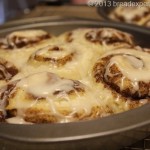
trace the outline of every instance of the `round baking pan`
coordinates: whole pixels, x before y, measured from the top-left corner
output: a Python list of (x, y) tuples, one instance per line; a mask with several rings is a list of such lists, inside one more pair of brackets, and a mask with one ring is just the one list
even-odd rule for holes
[[(129, 1), (134, 2), (142, 2), (142, 0), (108, 0), (104, 0), (103, 5), (101, 3), (101, 6), (97, 8), (97, 11), (100, 16), (104, 19), (108, 21), (115, 22), (119, 22), (120, 24), (120, 21), (113, 20), (113, 19), (109, 17), (109, 15), (117, 6), (113, 4), (113, 1), (116, 2), (131, 2)], [(147, 27), (141, 26), (134, 24), (132, 24), (132, 25), (141, 27), (142, 28), (144, 28), (148, 30), (150, 29)], [(131, 25), (131, 24), (132, 23), (121, 22), (129, 25)]]
[[(0, 126), (0, 149), (9, 150), (73, 150), (81, 149), (88, 150), (101, 150), (99, 149), (108, 150), (116, 150), (135, 142), (149, 135), (150, 131), (150, 104), (145, 105), (136, 109), (102, 118), (85, 121), (66, 123), (44, 124), (25, 125), (1, 123)], [(150, 47), (149, 40), (150, 34), (147, 30), (132, 26), (128, 26), (124, 24), (113, 23), (107, 22), (102, 22), (94, 20), (77, 19), (65, 18), (52, 18), (54, 19), (47, 18), (43, 22), (39, 20), (35, 23), (34, 19), (30, 19), (30, 21), (24, 20), (17, 22), (17, 21), (12, 25), (6, 26), (4, 25), (0, 27), (0, 36), (3, 36), (8, 33), (16, 30), (29, 29), (43, 29), (53, 34), (57, 35), (66, 31), (78, 28), (85, 27), (110, 27), (119, 29), (130, 33), (134, 35), (139, 45), (146, 47)]]

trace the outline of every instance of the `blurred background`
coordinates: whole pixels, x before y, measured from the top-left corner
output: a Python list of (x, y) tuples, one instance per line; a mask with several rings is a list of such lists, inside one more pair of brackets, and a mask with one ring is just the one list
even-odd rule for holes
[(20, 16), (24, 14), (28, 14), (35, 6), (40, 5), (46, 4), (47, 5), (54, 6), (54, 5), (56, 6), (66, 4), (70, 4), (79, 5), (77, 4), (81, 5), (86, 4), (87, 0), (0, 0), (0, 24), (1, 24), (16, 17)]
[[(92, 4), (102, 4), (103, 1), (106, 2), (107, 1), (102, 0), (0, 0), (0, 24), (1, 24), (7, 21), (15, 19), (20, 19), (37, 17), (58, 15), (65, 16), (79, 17), (91, 19), (103, 19), (105, 18), (100, 11), (98, 15), (97, 9), (98, 5), (89, 5)], [(125, 18), (130, 19), (128, 22), (129, 23), (133, 16), (134, 14), (136, 19), (140, 17), (141, 21), (143, 17), (143, 16), (147, 16), (148, 28), (150, 25), (150, 0), (115, 0), (116, 2), (120, 1), (125, 2), (130, 2), (128, 1), (135, 2), (133, 1), (145, 2), (148, 4), (149, 10), (146, 7), (147, 10), (140, 9), (134, 10), (128, 14), (123, 10), (118, 14), (121, 15), (121, 19), (125, 14)], [(108, 7), (112, 6), (112, 2), (110, 6), (109, 2), (112, 0), (107, 0), (108, 3), (107, 4)], [(105, 12), (107, 16), (109, 12), (109, 8), (107, 12), (106, 10)], [(79, 8), (78, 6), (83, 6)]]
[(28, 13), (32, 7), (34, 7), (38, 2), (38, 0), (12, 0), (14, 1), (10, 0), (0, 0), (0, 23), (2, 23), (8, 20), (20, 15), (24, 13)]

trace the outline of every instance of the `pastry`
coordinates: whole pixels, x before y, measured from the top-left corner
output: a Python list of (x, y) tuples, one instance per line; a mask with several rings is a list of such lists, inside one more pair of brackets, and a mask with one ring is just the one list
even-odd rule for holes
[(4, 38), (3, 37), (0, 41), (0, 48), (10, 50), (26, 47), (31, 46), (34, 44), (38, 43), (43, 40), (46, 39), (51, 38), (50, 34), (49, 34), (46, 32), (42, 30), (21, 30), (23, 31), (19, 31), (13, 32), (8, 35)]
[(146, 21), (147, 23), (150, 18), (150, 8), (147, 6), (129, 6), (127, 7), (119, 6), (115, 8), (109, 15), (110, 18), (117, 21), (133, 24), (149, 27), (149, 26), (146, 25)]
[(22, 79), (14, 81), (10, 83), (5, 87), (9, 92), (5, 93), (5, 90), (2, 89), (1, 98), (8, 102), (5, 106), (5, 110), (7, 115), (5, 117), (8, 123), (12, 120), (21, 121), (25, 122), (36, 123), (67, 122), (80, 120), (88, 118), (95, 118), (101, 115), (102, 111), (100, 102), (97, 96), (93, 96), (91, 89), (79, 81), (75, 80), (71, 80), (63, 78), (61, 78), (55, 74), (48, 72), (43, 72), (41, 73), (33, 74)]
[(87, 76), (89, 70), (92, 66), (92, 64), (96, 59), (99, 54), (100, 53), (95, 52), (95, 55), (92, 51), (85, 49), (87, 48), (77, 43), (73, 43), (71, 44), (59, 44), (49, 45), (43, 48), (39, 49), (30, 55), (30, 56), (26, 65), (23, 70), (25, 72), (23, 73), (28, 73), (28, 70), (32, 70), (34, 73), (40, 70), (41, 71), (47, 70), (51, 72), (55, 73), (63, 77), (69, 78), (72, 79), (76, 79), (78, 80), (83, 78)]
[(111, 49), (124, 46), (129, 47), (134, 45), (135, 44), (133, 39), (132, 35), (129, 34), (118, 30), (117, 29), (107, 28), (92, 28), (92, 29), (85, 28), (83, 29), (78, 29), (65, 33), (59, 36), (60, 40), (60, 41), (72, 44), (73, 43), (77, 43), (83, 45), (83, 43), (86, 47), (99, 52), (100, 53), (102, 53), (108, 50), (112, 50)]
[(55, 41), (55, 37), (47, 32), (43, 30), (35, 30), (31, 29), (33, 30), (25, 30), (15, 31), (10, 33), (4, 37), (0, 39), (0, 57), (5, 58), (5, 60), (12, 62), (13, 62), (16, 67), (20, 69), (20, 68), (24, 67), (23, 66), (26, 62), (29, 56), (35, 51), (40, 48), (48, 45), (54, 42)]
[(4, 83), (6, 83), (14, 77), (12, 76), (14, 76), (20, 71), (10, 62), (9, 62), (2, 58), (0, 58), (0, 87), (4, 85), (6, 84)]
[(63, 33), (57, 37), (53, 36), (47, 32), (42, 30), (33, 30), (17, 31), (10, 33), (0, 41), (0, 122), (20, 124), (49, 123), (61, 123), (85, 120), (89, 120), (103, 117), (137, 108), (150, 102), (150, 97), (149, 93), (150, 87), (150, 68), (149, 63), (150, 52), (149, 48), (142, 48), (136, 43), (133, 35), (113, 28), (81, 28)]
[(141, 102), (150, 102), (150, 92), (149, 94), (150, 86), (150, 82), (149, 78), (150, 76), (149, 72), (150, 66), (150, 61), (149, 59), (150, 55), (147, 51), (143, 50), (139, 50), (135, 48), (122, 48), (114, 51), (108, 52), (101, 56), (96, 63), (93, 68), (93, 72), (94, 82), (97, 84), (99, 84), (107, 89), (112, 92), (112, 97), (118, 101), (126, 102), (130, 105), (128, 105), (129, 109), (136, 107), (141, 105)]

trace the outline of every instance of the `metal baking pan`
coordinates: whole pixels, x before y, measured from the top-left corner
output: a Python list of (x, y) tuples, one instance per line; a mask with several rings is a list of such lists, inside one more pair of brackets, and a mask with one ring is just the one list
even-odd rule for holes
[(56, 21), (61, 20), (65, 20), (63, 21), (68, 20), (72, 20), (79, 19), (75, 17), (71, 17), (67, 16), (69, 17), (57, 16), (52, 16), (48, 17), (50, 16), (46, 16), (44, 17), (37, 17), (33, 19), (33, 18), (24, 19), (22, 20), (23, 19), (17, 20), (13, 20), (12, 22), (12, 20), (5, 23), (4, 25), (0, 26), (0, 29), (8, 28), (12, 27), (16, 26), (14, 27), (27, 24), (29, 24), (42, 23), (46, 22), (50, 21), (48, 22), (52, 21), (52, 22), (56, 20)]
[[(119, 22), (115, 20), (114, 20), (109, 17), (109, 14), (118, 6), (113, 5), (113, 1), (116, 2), (131, 2), (129, 1), (134, 2), (142, 2), (142, 0), (104, 0), (103, 4), (101, 4), (101, 6), (97, 8), (97, 11), (100, 16), (104, 19), (108, 21), (115, 22)], [(134, 24), (132, 24), (132, 25), (142, 27), (140, 28), (144, 28), (148, 30), (150, 29), (147, 27), (142, 26)], [(131, 23), (130, 24), (125, 22), (121, 22), (125, 24), (131, 25)]]
[[(0, 123), (0, 149), (5, 150), (75, 150), (79, 149), (90, 150), (116, 150), (122, 148), (142, 139), (150, 134), (150, 105), (147, 104), (139, 108), (118, 114), (103, 118), (99, 119), (95, 119), (90, 121), (84, 121), (68, 123), (42, 124), (27, 125), (23, 125)], [(17, 30), (34, 28), (35, 29), (43, 29), (48, 31), (56, 35), (66, 31), (78, 28), (85, 27), (111, 27), (115, 28), (131, 33), (135, 36), (138, 43), (142, 46), (146, 47), (150, 47), (149, 40), (150, 36), (150, 32), (147, 32), (147, 30), (132, 26), (128, 26), (124, 24), (113, 23), (107, 22), (102, 22), (94, 20), (89, 20), (73, 18), (54, 18), (52, 19), (48, 18), (43, 21), (45, 22), (39, 20), (35, 22), (36, 19), (23, 20), (12, 24), (6, 27), (5, 25), (0, 27), (0, 36), (3, 36), (8, 33)]]

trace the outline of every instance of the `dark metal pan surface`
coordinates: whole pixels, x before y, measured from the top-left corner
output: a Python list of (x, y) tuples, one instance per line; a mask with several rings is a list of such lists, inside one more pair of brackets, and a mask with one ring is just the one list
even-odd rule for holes
[[(73, 150), (82, 149), (87, 150), (102, 149), (115, 150), (121, 148), (130, 144), (149, 135), (150, 131), (150, 105), (148, 104), (137, 109), (132, 110), (100, 119), (94, 119), (96, 120), (59, 124), (46, 124), (24, 125), (20, 125), (0, 123), (0, 145), (1, 149), (10, 150), (44, 150)], [(44, 21), (39, 19), (22, 20), (22, 21), (7, 24), (0, 27), (0, 36), (3, 36), (8, 33), (16, 30), (27, 29), (38, 29), (38, 28), (46, 30), (56, 35), (61, 33), (67, 31), (78, 28), (85, 27), (110, 27), (119, 29), (130, 33), (134, 35), (139, 45), (150, 48), (149, 38), (150, 34), (147, 30), (142, 28), (133, 26), (129, 26), (122, 24), (106, 22), (102, 22), (94, 20), (89, 20), (73, 18), (58, 18), (56, 17), (50, 18), (46, 17)]]

